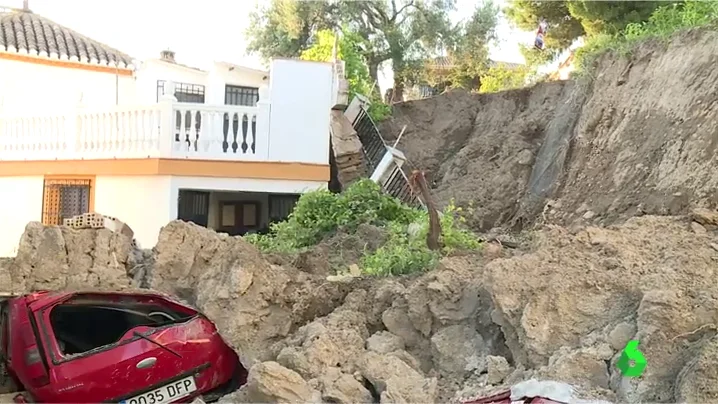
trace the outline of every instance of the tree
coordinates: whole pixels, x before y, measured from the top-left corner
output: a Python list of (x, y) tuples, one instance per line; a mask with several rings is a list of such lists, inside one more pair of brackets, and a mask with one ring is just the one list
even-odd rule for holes
[(272, 0), (266, 3), (260, 3), (255, 11), (250, 14), (250, 24), (246, 34), (250, 40), (246, 50), (251, 53), (257, 53), (266, 60), (275, 57), (297, 57), (312, 45), (316, 32), (337, 27), (338, 21), (337, 13), (338, 8), (330, 2), (320, 1)]
[(512, 68), (500, 64), (500, 65), (491, 68), (486, 75), (481, 78), (481, 82), (480, 93), (489, 93), (512, 89), (523, 87), (525, 83), (530, 70), (528, 66), (522, 65)]
[(370, 97), (372, 102), (368, 110), (369, 115), (377, 122), (386, 119), (391, 111), (382, 101), (378, 93), (373, 91), (374, 83), (370, 79), (366, 61), (361, 53), (363, 40), (360, 36), (344, 27), (337, 42), (336, 35), (332, 30), (322, 30), (317, 32), (314, 44), (300, 55), (301, 59), (327, 62), (332, 61), (335, 42), (337, 43), (337, 57), (345, 62), (345, 76), (349, 85), (349, 95), (350, 99), (359, 94)]
[(536, 63), (542, 64), (548, 61), (570, 46), (572, 42), (580, 36), (587, 34), (594, 35), (601, 33), (614, 34), (622, 30), (630, 23), (647, 21), (651, 14), (663, 2), (655, 1), (609, 1), (575, 0), (550, 1), (545, 0), (511, 0), (505, 12), (510, 21), (518, 27), (525, 30), (536, 30), (541, 17), (546, 19), (549, 24), (549, 29), (545, 37), (545, 51), (537, 51), (527, 48), (522, 51), (529, 64)]
[[(536, 31), (541, 18), (545, 18), (549, 25), (549, 29), (544, 39), (545, 46), (543, 54), (546, 59), (551, 59), (570, 46), (574, 40), (585, 33), (580, 21), (571, 15), (568, 6), (568, 1), (509, 0), (509, 5), (504, 11), (507, 17), (514, 25), (523, 30), (530, 31)], [(540, 57), (534, 57), (532, 61), (541, 61)]]
[(659, 7), (667, 2), (649, 1), (597, 1), (573, 0), (568, 2), (568, 9), (571, 15), (579, 20), (587, 34), (592, 35), (602, 33), (615, 34), (623, 30), (629, 24), (647, 21), (653, 12)]
[[(366, 63), (360, 52), (360, 44), (362, 40), (357, 34), (344, 28), (337, 44), (337, 57), (345, 62), (345, 76), (349, 84), (350, 100), (357, 94), (370, 95), (372, 83), (371, 83)], [(308, 49), (302, 52), (300, 59), (327, 62), (332, 60), (336, 36), (332, 30), (323, 30), (316, 33), (316, 42)]]
[(454, 7), (454, 0), (390, 0), (360, 1), (342, 0), (330, 3), (325, 1), (273, 0), (268, 7), (262, 7), (252, 14), (252, 21), (247, 34), (250, 39), (249, 51), (258, 53), (266, 58), (280, 56), (298, 56), (317, 40), (316, 35), (321, 29), (334, 28), (344, 24), (361, 38), (361, 52), (367, 63), (371, 80), (377, 82), (379, 66), (386, 61), (391, 61), (394, 74), (394, 97), (401, 99), (405, 79), (411, 69), (412, 61), (422, 59), (447, 43), (452, 32), (448, 14)]
[(450, 52), (450, 58), (452, 65), (448, 78), (453, 87), (460, 87), (468, 89), (478, 89), (479, 78), (486, 73), (489, 67), (489, 52), (488, 45), (490, 41), (496, 38), (496, 27), (498, 23), (499, 8), (491, 1), (486, 1), (478, 5), (469, 21), (459, 26), (459, 31), (455, 37), (455, 41)]

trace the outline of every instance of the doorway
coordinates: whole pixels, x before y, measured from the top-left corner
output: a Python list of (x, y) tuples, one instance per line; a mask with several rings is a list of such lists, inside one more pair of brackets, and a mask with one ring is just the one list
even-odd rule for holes
[(184, 190), (179, 190), (178, 203), (178, 219), (188, 222), (192, 222), (203, 227), (208, 227), (209, 209), (209, 192), (204, 191)]

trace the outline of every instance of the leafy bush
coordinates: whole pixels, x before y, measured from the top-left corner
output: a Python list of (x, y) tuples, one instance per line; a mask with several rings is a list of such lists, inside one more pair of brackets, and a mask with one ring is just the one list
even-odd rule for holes
[(512, 68), (504, 65), (498, 65), (500, 66), (491, 67), (485, 75), (481, 77), (480, 93), (490, 93), (513, 89), (520, 88), (526, 84), (526, 80), (530, 72), (528, 67), (523, 65)]
[(616, 35), (600, 34), (588, 38), (585, 45), (576, 51), (577, 72), (587, 73), (599, 56), (607, 51), (614, 51), (624, 54), (628, 53), (637, 42), (650, 38), (666, 40), (678, 30), (712, 24), (718, 21), (718, 1), (708, 1), (688, 0), (681, 3), (676, 3), (660, 7), (654, 11), (649, 19), (645, 22), (628, 24), (624, 30)]
[[(349, 101), (358, 94), (369, 95), (372, 103), (368, 111), (369, 115), (377, 122), (384, 121), (391, 113), (391, 107), (383, 102), (378, 92), (374, 90), (374, 83), (372, 83), (366, 61), (360, 50), (364, 47), (364, 40), (358, 33), (342, 26), (341, 35), (338, 42), (337, 57), (345, 62), (345, 77), (349, 86)], [(304, 60), (327, 62), (333, 61), (333, 54), (336, 35), (331, 29), (317, 31), (315, 43), (309, 48), (302, 52), (300, 58)]]
[(480, 246), (475, 234), (460, 227), (459, 223), (465, 220), (460, 215), (462, 209), (450, 204), (441, 216), (443, 250), (439, 252), (430, 251), (426, 245), (426, 235), (428, 231), (428, 212), (405, 205), (396, 199), (383, 193), (379, 186), (369, 179), (363, 179), (353, 184), (341, 194), (335, 194), (328, 191), (312, 191), (301, 196), (293, 212), (287, 220), (272, 225), (268, 235), (250, 234), (244, 238), (266, 252), (280, 252), (289, 253), (301, 251), (316, 244), (338, 230), (353, 231), (361, 224), (371, 224), (387, 228), (389, 235), (387, 242), (377, 250), (364, 256), (361, 265), (365, 273), (373, 275), (395, 275), (412, 273), (431, 269), (442, 254), (448, 254), (458, 249), (474, 249)]

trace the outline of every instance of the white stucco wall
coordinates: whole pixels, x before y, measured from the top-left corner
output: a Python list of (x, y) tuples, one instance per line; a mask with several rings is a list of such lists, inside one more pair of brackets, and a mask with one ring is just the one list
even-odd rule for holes
[(42, 204), (44, 179), (41, 175), (31, 177), (0, 177), (0, 188), (6, 191), (0, 199), (0, 257), (12, 257), (16, 255), (18, 243), (28, 222), (42, 220)]
[[(95, 212), (115, 217), (126, 223), (133, 229), (136, 239), (142, 248), (151, 248), (155, 246), (160, 229), (170, 221), (177, 218), (179, 189), (188, 189), (216, 191), (211, 198), (210, 211), (210, 226), (218, 220), (216, 209), (220, 200), (239, 200), (245, 197), (225, 193), (233, 191), (298, 194), (317, 189), (326, 189), (327, 182), (195, 177), (173, 176), (97, 176), (95, 180), (94, 201)], [(43, 176), (31, 177), (0, 177), (0, 188), (12, 191), (10, 197), (0, 198), (0, 257), (15, 256), (19, 240), (28, 222), (42, 220)], [(259, 200), (262, 204), (262, 219), (266, 221), (268, 207), (266, 194), (258, 195), (247, 195), (248, 200)]]
[(0, 59), (0, 110), (7, 112), (57, 111), (61, 108), (74, 108), (81, 100), (84, 105), (99, 108), (112, 106), (116, 105), (116, 95), (120, 105), (135, 104), (135, 79), (130, 76), (119, 76), (109, 73), (84, 70), (73, 68), (50, 66), (32, 63)]
[(207, 81), (207, 73), (202, 71), (179, 65), (153, 59), (142, 62), (136, 73), (137, 79), (137, 93), (138, 103), (143, 104), (152, 104), (157, 102), (157, 81), (161, 80), (200, 85), (206, 85)]
[(177, 199), (171, 200), (171, 176), (97, 176), (95, 190), (95, 212), (115, 217), (129, 225), (135, 233), (135, 238), (142, 248), (151, 248), (155, 246), (160, 228), (176, 217)]
[(208, 72), (206, 104), (224, 105), (225, 101), (225, 86), (230, 85), (260, 88), (269, 84), (269, 73), (241, 67), (221, 62), (216, 62)]
[(329, 137), (330, 113), (332, 105), (333, 69), (330, 63), (310, 62), (287, 59), (277, 59), (272, 62), (270, 77), (270, 94), (271, 106), (269, 152), (269, 161), (290, 161), (320, 164), (328, 164), (329, 154)]
[(151, 59), (142, 63), (137, 72), (137, 94), (141, 104), (153, 103), (157, 101), (156, 94), (157, 81), (161, 80), (205, 86), (205, 104), (224, 105), (225, 101), (225, 85), (231, 85), (253, 87), (259, 88), (264, 85), (268, 85), (268, 73), (221, 62), (213, 63), (209, 71), (204, 71), (177, 64), (170, 63), (157, 59)]

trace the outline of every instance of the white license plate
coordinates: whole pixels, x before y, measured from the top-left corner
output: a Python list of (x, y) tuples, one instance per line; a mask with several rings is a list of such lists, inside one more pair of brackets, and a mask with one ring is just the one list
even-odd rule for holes
[(189, 376), (153, 390), (133, 397), (120, 402), (120, 404), (161, 404), (170, 403), (189, 395), (197, 390), (196, 384), (193, 376)]

